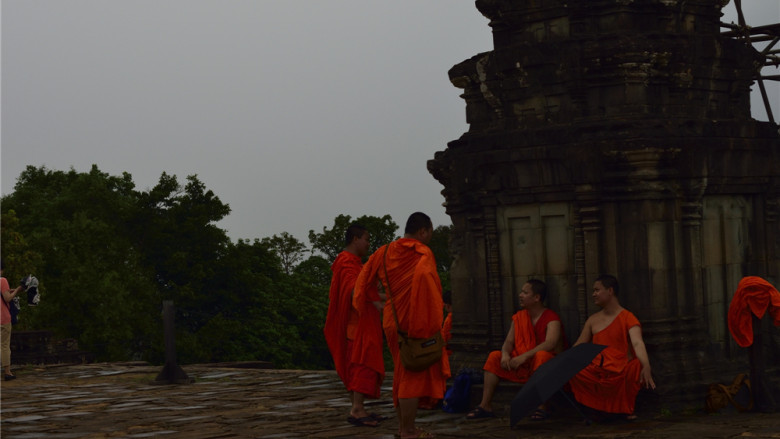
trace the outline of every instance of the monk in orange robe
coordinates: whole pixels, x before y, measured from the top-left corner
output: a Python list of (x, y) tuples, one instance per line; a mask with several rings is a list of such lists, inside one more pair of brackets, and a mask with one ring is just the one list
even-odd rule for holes
[[(442, 332), (443, 316), (442, 290), (433, 253), (428, 246), (433, 234), (432, 222), (427, 215), (417, 212), (410, 216), (406, 224), (404, 237), (382, 247), (373, 254), (363, 268), (356, 284), (354, 301), (365, 301), (377, 297), (377, 284), (381, 281), (386, 290), (387, 300), (384, 307), (383, 328), (394, 363), (393, 388), (393, 398), (399, 420), (399, 435), (402, 439), (435, 437), (429, 432), (416, 428), (415, 420), (420, 398), (443, 399), (447, 379), (450, 375), (449, 359), (444, 352), (440, 360), (424, 371), (416, 372), (405, 369), (400, 358), (398, 330), (403, 331), (413, 338), (426, 338)], [(393, 305), (397, 313), (398, 327), (393, 314)]]
[[(332, 355), (337, 373), (348, 391), (351, 405), (348, 421), (354, 425), (376, 427), (384, 417), (374, 414), (369, 414), (364, 407), (364, 399), (369, 398), (375, 399), (379, 397), (381, 383), (384, 378), (384, 369), (382, 351), (381, 320), (378, 309), (371, 303), (371, 309), (356, 309), (353, 305), (353, 292), (355, 283), (362, 267), (362, 258), (368, 255), (369, 243), (369, 232), (359, 224), (352, 224), (347, 230), (345, 239), (347, 246), (337, 257), (332, 266), (333, 275), (329, 295), (329, 306), (324, 329), (325, 338)], [(377, 362), (382, 365), (377, 368)]]
[(451, 292), (452, 291), (448, 290), (443, 292), (443, 297), (444, 309), (446, 312), (446, 316), (442, 328), (442, 334), (445, 345), (445, 350), (448, 356), (451, 356), (452, 352), (451, 348), (449, 346), (449, 342), (452, 337), (452, 309)]
[(655, 389), (655, 385), (651, 372), (651, 368), (638, 319), (630, 312), (621, 306), (618, 299), (619, 286), (616, 277), (608, 275), (602, 275), (594, 283), (592, 296), (596, 305), (603, 308), (588, 318), (580, 335), (575, 344), (590, 342), (607, 346), (589, 365), (569, 381), (576, 400), (584, 405), (606, 413), (625, 414), (627, 420), (635, 419), (634, 411), (636, 397), (642, 385), (650, 389)]
[[(513, 323), (507, 335), (501, 350), (491, 351), (484, 366), (484, 377), (483, 396), (479, 405), (465, 416), (468, 420), (494, 416), (491, 402), (495, 390), (501, 379), (519, 383), (526, 383), (535, 370), (565, 348), (561, 318), (553, 311), (543, 306), (546, 295), (546, 285), (541, 280), (531, 279), (523, 285), (519, 294), (519, 299), (522, 309), (512, 316)], [(532, 416), (533, 421), (547, 419), (548, 415), (543, 403)]]

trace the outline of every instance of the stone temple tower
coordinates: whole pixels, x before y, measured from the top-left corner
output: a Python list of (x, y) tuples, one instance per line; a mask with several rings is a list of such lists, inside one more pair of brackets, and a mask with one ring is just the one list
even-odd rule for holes
[[(777, 124), (751, 119), (749, 92), (768, 56), (741, 39), (721, 33), (722, 0), (476, 0), (477, 9), (490, 20), (495, 48), (456, 65), (449, 72), (451, 82), (463, 91), (469, 130), (429, 161), (429, 170), (443, 186), (447, 212), (453, 220), (451, 282), (454, 302), (453, 369), (480, 366), (489, 350), (499, 348), (506, 334), (520, 288), (529, 277), (546, 280), (550, 293), (549, 305), (561, 315), (568, 341), (575, 341), (586, 318), (597, 310), (590, 299), (593, 280), (601, 273), (615, 274), (621, 282), (621, 303), (640, 318), (660, 396), (679, 401), (702, 398), (705, 383), (733, 378), (732, 371), (743, 370), (747, 354), (732, 341), (726, 322), (727, 308), (742, 276), (757, 275), (780, 287), (780, 137)], [(768, 375), (780, 378), (780, 331), (765, 322)], [(765, 36), (780, 35), (779, 25), (765, 28)]]

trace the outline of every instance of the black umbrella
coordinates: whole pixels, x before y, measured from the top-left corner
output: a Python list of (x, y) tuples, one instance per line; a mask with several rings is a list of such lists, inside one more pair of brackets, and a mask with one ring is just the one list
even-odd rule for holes
[[(510, 418), (510, 426), (514, 426), (521, 420), (550, 398), (564, 386), (571, 378), (588, 365), (607, 346), (588, 343), (584, 343), (575, 346), (559, 354), (539, 367), (522, 387), (511, 403)], [(576, 409), (580, 410), (573, 401), (566, 397)]]

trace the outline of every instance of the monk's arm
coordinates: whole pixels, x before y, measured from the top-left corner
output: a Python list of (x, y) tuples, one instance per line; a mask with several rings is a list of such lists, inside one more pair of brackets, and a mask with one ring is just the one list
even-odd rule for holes
[(642, 336), (641, 327), (637, 325), (630, 328), (629, 331), (629, 336), (635, 353), (642, 367), (640, 374), (640, 383), (644, 383), (645, 387), (655, 389), (655, 384), (652, 376), (650, 362)]
[(502, 346), (501, 353), (501, 367), (507, 370), (511, 370), (509, 363), (511, 359), (511, 354), (514, 349), (514, 324), (511, 326), (506, 338)]
[(544, 341), (533, 348), (513, 358), (511, 363), (512, 369), (515, 369), (523, 364), (535, 354), (540, 351), (553, 351), (557, 345), (561, 336), (561, 321), (551, 321), (547, 324), (546, 337)]
[(592, 322), (593, 316), (591, 316), (586, 322), (580, 335), (576, 341), (573, 346), (575, 346), (584, 343), (590, 342), (592, 338)]
[(370, 257), (368, 262), (362, 268), (356, 277), (352, 292), (352, 306), (360, 312), (366, 302), (374, 302), (381, 299), (378, 289), (376, 260), (375, 254)]

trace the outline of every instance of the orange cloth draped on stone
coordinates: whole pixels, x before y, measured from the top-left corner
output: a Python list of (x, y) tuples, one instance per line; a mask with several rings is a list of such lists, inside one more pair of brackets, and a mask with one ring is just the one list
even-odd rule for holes
[[(355, 301), (364, 295), (376, 293), (378, 279), (385, 279), (385, 247), (387, 247), (386, 257), (390, 291), (401, 330), (407, 332), (409, 337), (416, 338), (429, 337), (442, 330), (443, 318), (442, 291), (433, 253), (426, 245), (416, 239), (402, 238), (378, 249), (371, 257), (361, 272), (355, 288)], [(424, 371), (418, 372), (409, 371), (402, 366), (400, 359), (396, 321), (393, 314), (393, 308), (388, 297), (384, 308), (383, 323), (384, 331), (394, 363), (393, 392), (394, 404), (400, 399), (425, 397), (442, 399), (446, 388), (446, 379), (451, 376), (448, 357), (444, 351), (440, 361)]]
[[(545, 341), (548, 324), (552, 321), (560, 321), (559, 317), (553, 310), (545, 309), (534, 326), (529, 311), (523, 309), (514, 314), (512, 318), (514, 327), (514, 348), (509, 356), (514, 357), (530, 350)], [(554, 354), (548, 351), (539, 351), (530, 359), (515, 370), (507, 370), (502, 368), (500, 363), (502, 351), (498, 350), (490, 353), (483, 369), (493, 373), (501, 378), (519, 383), (526, 383), (533, 372), (540, 366), (554, 357)]]
[(332, 356), (337, 373), (346, 386), (349, 382), (347, 373), (349, 364), (347, 344), (348, 323), (352, 321), (353, 325), (357, 322), (357, 311), (352, 308), (352, 294), (355, 283), (362, 267), (360, 258), (356, 255), (343, 250), (337, 257), (331, 267), (333, 273), (329, 293), (329, 305), (325, 324), (323, 329), (326, 341)]
[(640, 379), (641, 365), (635, 357), (628, 332), (630, 328), (641, 325), (638, 320), (631, 312), (623, 309), (610, 325), (597, 333), (593, 334), (592, 343), (607, 346), (589, 365), (569, 381), (576, 400), (584, 405), (600, 411), (611, 413), (633, 414), (635, 406), (635, 400), (640, 388)]
[(755, 276), (744, 277), (739, 283), (737, 290), (730, 304), (727, 317), (729, 329), (733, 337), (741, 347), (747, 347), (753, 344), (753, 337), (752, 314), (759, 319), (763, 318), (764, 314), (769, 311), (775, 326), (780, 326), (780, 292), (763, 278)]

